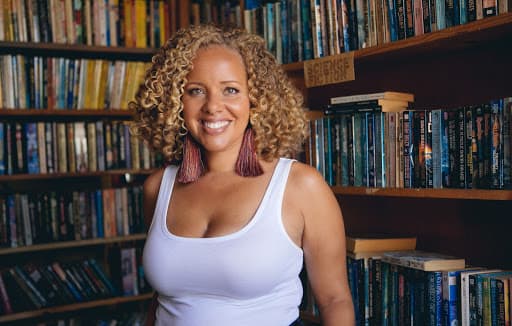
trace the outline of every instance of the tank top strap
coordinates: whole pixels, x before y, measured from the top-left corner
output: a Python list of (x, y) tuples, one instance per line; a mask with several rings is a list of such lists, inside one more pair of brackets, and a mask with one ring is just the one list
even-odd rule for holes
[(163, 222), (165, 226), (166, 215), (174, 184), (177, 172), (178, 167), (170, 165), (165, 168), (162, 178), (160, 186), (156, 204), (150, 229), (150, 231), (154, 224), (160, 224)]
[(272, 202), (276, 204), (279, 209), (281, 208), (283, 197), (287, 182), (289, 173), (292, 165), (295, 159), (284, 158), (280, 158), (280, 159), (275, 169), (273, 177), (269, 186), (270, 195)]

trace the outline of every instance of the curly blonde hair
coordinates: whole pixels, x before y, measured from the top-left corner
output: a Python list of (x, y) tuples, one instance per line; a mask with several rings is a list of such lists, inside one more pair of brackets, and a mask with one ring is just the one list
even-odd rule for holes
[(129, 108), (135, 111), (135, 116), (131, 126), (132, 133), (143, 139), (153, 150), (161, 152), (167, 162), (178, 162), (182, 160), (184, 136), (187, 132), (182, 115), (183, 108), (182, 97), (187, 80), (187, 76), (193, 67), (192, 62), (198, 50), (214, 45), (224, 46), (240, 53), (247, 71), (250, 106), (250, 123), (253, 129), (256, 152), (261, 159), (268, 161), (280, 157), (292, 157), (301, 151), (307, 132), (307, 126), (302, 95), (292, 84), (274, 57), (266, 48), (265, 40), (242, 29), (204, 25), (195, 25), (178, 31), (152, 58), (152, 64), (146, 73), (144, 83), (139, 87), (134, 101), (129, 103)]

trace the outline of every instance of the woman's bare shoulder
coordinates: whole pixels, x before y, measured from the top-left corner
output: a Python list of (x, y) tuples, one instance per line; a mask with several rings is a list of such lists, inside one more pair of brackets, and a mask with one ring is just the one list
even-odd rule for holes
[(156, 204), (161, 183), (165, 169), (161, 168), (149, 175), (144, 182), (143, 189), (143, 195), (144, 217), (145, 223), (148, 228), (151, 224), (151, 222)]
[(307, 190), (302, 188), (308, 188), (313, 187), (309, 190), (315, 191), (319, 187), (323, 187), (327, 185), (324, 179), (320, 173), (313, 167), (307, 164), (297, 161), (293, 163), (290, 173), (289, 181), (292, 186), (296, 187), (300, 187), (300, 189)]
[(144, 192), (149, 194), (154, 193), (158, 194), (158, 193), (163, 176), (165, 169), (161, 168), (152, 173), (145, 179), (144, 184)]

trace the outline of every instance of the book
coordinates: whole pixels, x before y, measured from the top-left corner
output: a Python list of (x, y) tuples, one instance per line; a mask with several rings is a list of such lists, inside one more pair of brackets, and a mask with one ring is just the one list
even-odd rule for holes
[(392, 251), (384, 252), (382, 256), (382, 260), (389, 263), (426, 271), (438, 271), (450, 269), (461, 269), (465, 267), (465, 259), (449, 255), (434, 252), (430, 252), (418, 250), (407, 250), (403, 251)]
[(416, 247), (416, 237), (404, 237), (381, 234), (374, 234), (370, 235), (346, 235), (346, 250), (353, 253), (366, 252), (376, 252), (396, 250), (414, 250)]
[(350, 103), (366, 101), (377, 100), (383, 100), (381, 99), (402, 101), (411, 103), (414, 102), (414, 95), (410, 93), (390, 91), (383, 91), (385, 92), (370, 93), (353, 95), (333, 97), (330, 98), (330, 104), (335, 104)]
[(372, 100), (363, 100), (354, 102), (330, 104), (327, 107), (324, 111), (324, 115), (330, 115), (354, 111), (369, 111), (392, 112), (399, 112), (407, 109), (410, 107), (410, 103), (407, 101), (391, 99), (374, 99)]
[(8, 314), (13, 312), (12, 306), (11, 303), (3, 278), (2, 274), (0, 272), (0, 298), (2, 306), (2, 314)]

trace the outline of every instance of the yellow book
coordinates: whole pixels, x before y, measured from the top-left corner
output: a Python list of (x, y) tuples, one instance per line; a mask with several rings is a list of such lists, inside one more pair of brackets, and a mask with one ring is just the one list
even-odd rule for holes
[(135, 83), (133, 82), (134, 78), (133, 78), (136, 68), (136, 62), (131, 61), (127, 62), (126, 67), (124, 78), (122, 82), (123, 87), (122, 92), (122, 94), (120, 104), (120, 108), (122, 109), (126, 109), (128, 108), (127, 104), (130, 99), (131, 95), (131, 85)]
[(101, 60), (101, 63), (99, 69), (99, 73), (98, 75), (99, 79), (98, 92), (96, 102), (96, 108), (99, 109), (104, 109), (105, 107), (105, 99), (107, 87), (109, 63), (107, 60)]
[(133, 29), (134, 17), (132, 16), (133, 12), (133, 5), (134, 7), (133, 1), (135, 0), (126, 0), (124, 3), (124, 21), (122, 22), (124, 26), (123, 26), (125, 45), (127, 47), (134, 47), (135, 45), (133, 33)]
[(84, 88), (83, 95), (83, 109), (92, 109), (94, 105), (93, 103), (95, 83), (95, 72), (96, 60), (87, 60), (86, 65), (86, 72)]
[(159, 46), (163, 46), (166, 41), (168, 36), (165, 21), (167, 14), (166, 16), (165, 10), (165, 6), (163, 1), (159, 1), (158, 4), (159, 13), (158, 18), (159, 16), (159, 22), (157, 22), (159, 25), (160, 35)]
[(100, 89), (102, 85), (102, 73), (103, 65), (105, 60), (95, 60), (94, 62), (93, 77), (92, 82), (91, 103), (91, 107), (89, 108), (95, 109), (99, 109), (98, 102), (99, 104)]
[(88, 165), (89, 171), (93, 171), (91, 172), (97, 171), (97, 155), (96, 132), (96, 127), (95, 122), (87, 122), (86, 125), (86, 133), (88, 152)]
[(416, 248), (416, 237), (402, 237), (386, 235), (370, 235), (354, 236), (346, 235), (346, 250), (353, 253), (368, 252), (379, 252), (397, 250), (412, 250)]
[(147, 14), (146, 13), (146, 0), (135, 0), (135, 40), (135, 46), (141, 48), (147, 47), (147, 33), (146, 18)]

